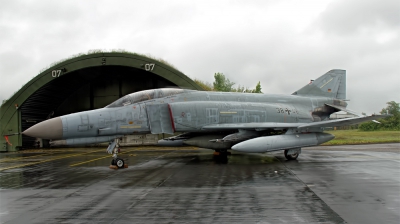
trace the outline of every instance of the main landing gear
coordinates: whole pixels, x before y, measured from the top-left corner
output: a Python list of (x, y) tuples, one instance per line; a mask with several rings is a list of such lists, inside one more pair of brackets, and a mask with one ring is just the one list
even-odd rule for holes
[(213, 158), (216, 163), (221, 164), (227, 164), (228, 162), (228, 155), (232, 155), (230, 154), (232, 153), (226, 150), (215, 150), (213, 154)]
[(231, 155), (231, 152), (230, 152), (226, 150), (215, 150), (213, 154), (215, 156), (224, 156)]
[(120, 152), (119, 139), (116, 139), (112, 142), (111, 142), (107, 150), (107, 151), (110, 155), (112, 152), (113, 156), (110, 167), (112, 169), (117, 169), (126, 168), (128, 167), (124, 160), (123, 159), (118, 157), (118, 153)]
[(294, 148), (296, 149), (292, 149), (284, 150), (284, 154), (287, 160), (296, 160), (301, 152), (301, 148)]

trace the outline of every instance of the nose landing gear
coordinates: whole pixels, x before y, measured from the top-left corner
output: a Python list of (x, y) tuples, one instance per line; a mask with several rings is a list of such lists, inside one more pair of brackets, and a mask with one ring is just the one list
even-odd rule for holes
[(109, 154), (113, 153), (113, 158), (111, 162), (110, 168), (113, 169), (129, 168), (128, 167), (128, 166), (123, 159), (118, 157), (118, 153), (120, 152), (119, 139), (115, 139), (112, 143), (111, 142), (107, 150), (107, 151)]

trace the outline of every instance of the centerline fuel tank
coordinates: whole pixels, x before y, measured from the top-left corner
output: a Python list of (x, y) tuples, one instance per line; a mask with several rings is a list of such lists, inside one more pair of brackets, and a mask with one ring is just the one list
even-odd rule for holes
[(335, 137), (331, 134), (319, 132), (321, 133), (288, 134), (262, 137), (260, 137), (241, 142), (233, 146), (232, 149), (237, 151), (246, 152), (258, 153), (296, 148), (303, 147), (315, 146), (323, 143), (333, 139)]

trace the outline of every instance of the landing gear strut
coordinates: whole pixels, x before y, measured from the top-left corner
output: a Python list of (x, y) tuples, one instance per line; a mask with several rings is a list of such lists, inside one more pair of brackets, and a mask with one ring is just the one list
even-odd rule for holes
[(215, 156), (224, 156), (231, 155), (231, 152), (230, 152), (226, 150), (215, 150), (213, 154)]
[(287, 160), (296, 160), (301, 152), (301, 148), (294, 148), (296, 149), (292, 149), (284, 150), (284, 154)]
[(118, 157), (118, 153), (120, 152), (119, 139), (115, 139), (112, 143), (111, 142), (107, 150), (107, 151), (109, 154), (113, 153), (113, 158), (111, 162), (110, 168), (115, 169), (127, 168), (127, 166), (124, 161), (123, 159)]
[(218, 164), (227, 164), (228, 162), (228, 155), (232, 155), (230, 154), (232, 153), (226, 150), (215, 150), (215, 152), (213, 154), (213, 160)]

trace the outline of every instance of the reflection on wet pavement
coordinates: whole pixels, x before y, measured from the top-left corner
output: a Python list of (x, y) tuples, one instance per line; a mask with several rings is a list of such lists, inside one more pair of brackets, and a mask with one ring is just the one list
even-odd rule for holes
[[(184, 223), (315, 223), (400, 223), (400, 153), (391, 151), (376, 152), (365, 146), (369, 150), (361, 151), (332, 151), (328, 148), (304, 150), (297, 161), (286, 161), (282, 152), (267, 154), (250, 154), (234, 153), (226, 157), (215, 157), (210, 150), (191, 148), (124, 148), (121, 157), (127, 161), (129, 168), (118, 170), (109, 169), (111, 157), (106, 155), (104, 149), (84, 148), (42, 150), (28, 150), (15, 153), (0, 153), (0, 223)], [(398, 149), (400, 144), (391, 146)]]

